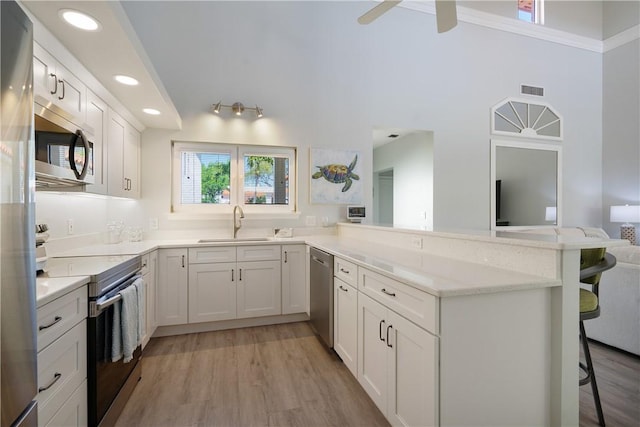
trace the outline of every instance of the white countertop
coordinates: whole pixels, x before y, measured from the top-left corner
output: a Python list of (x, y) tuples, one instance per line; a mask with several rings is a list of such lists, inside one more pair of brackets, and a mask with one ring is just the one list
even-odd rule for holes
[(70, 277), (48, 278), (36, 277), (36, 306), (38, 308), (68, 293), (88, 284), (90, 279), (89, 276), (74, 276)]
[(402, 282), (438, 297), (445, 297), (541, 288), (562, 285), (560, 280), (541, 277), (432, 255), (420, 252), (386, 247), (369, 244), (365, 247), (359, 242), (352, 243), (334, 236), (307, 237), (307, 244), (382, 274), (390, 276)]

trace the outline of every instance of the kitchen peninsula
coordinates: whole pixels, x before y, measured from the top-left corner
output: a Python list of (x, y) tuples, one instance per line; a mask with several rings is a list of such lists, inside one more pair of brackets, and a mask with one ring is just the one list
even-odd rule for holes
[[(389, 420), (402, 416), (409, 425), (422, 420), (427, 409), (427, 422), (437, 425), (504, 425), (520, 423), (531, 425), (578, 425), (578, 281), (580, 248), (623, 246), (623, 241), (571, 236), (558, 236), (490, 231), (445, 233), (393, 229), (363, 225), (338, 224), (336, 235), (298, 236), (291, 239), (241, 242), (231, 245), (256, 247), (278, 245), (285, 248), (303, 244), (321, 249), (356, 267), (355, 287), (359, 300), (358, 328), (367, 312), (363, 300), (384, 308), (389, 324), (402, 325), (427, 337), (431, 343), (429, 360), (397, 359), (395, 380), (395, 399), (374, 396), (364, 382), (374, 387), (372, 373), (365, 371), (370, 359), (363, 359), (367, 340), (358, 335), (358, 369), (353, 373)], [(94, 245), (63, 253), (58, 256), (93, 255), (147, 254), (153, 251), (230, 246), (229, 242), (197, 243), (197, 239), (169, 240), (160, 239), (113, 245)], [(412, 378), (430, 378), (431, 383), (417, 390), (403, 390), (402, 382)], [(398, 302), (384, 300), (380, 287), (398, 292)], [(389, 404), (406, 398), (408, 406), (392, 408)], [(375, 340), (384, 338), (375, 322)], [(396, 345), (397, 351), (411, 342), (406, 340)], [(415, 396), (427, 396), (428, 402), (417, 400)], [(290, 318), (299, 320), (300, 313)]]

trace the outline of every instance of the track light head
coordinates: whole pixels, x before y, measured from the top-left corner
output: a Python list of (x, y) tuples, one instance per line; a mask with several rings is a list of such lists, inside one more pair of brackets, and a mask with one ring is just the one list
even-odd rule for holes
[(244, 113), (245, 108), (243, 104), (239, 102), (235, 102), (231, 107), (233, 112), (238, 116), (242, 115), (243, 111)]
[(219, 114), (222, 106), (221, 102), (219, 102), (213, 106), (213, 112), (217, 114)]

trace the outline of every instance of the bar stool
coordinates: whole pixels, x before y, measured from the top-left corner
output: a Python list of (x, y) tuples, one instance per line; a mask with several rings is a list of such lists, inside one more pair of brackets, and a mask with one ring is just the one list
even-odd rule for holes
[(590, 383), (592, 390), (599, 422), (600, 425), (604, 427), (605, 423), (598, 390), (587, 338), (584, 326), (583, 321), (599, 317), (600, 313), (599, 298), (598, 299), (600, 277), (603, 272), (612, 268), (616, 265), (616, 258), (612, 255), (606, 252), (606, 248), (598, 248), (594, 249), (584, 249), (581, 251), (580, 272), (580, 283), (591, 285), (591, 291), (580, 288), (580, 314), (579, 319), (580, 333), (586, 364), (581, 362), (579, 364), (580, 369), (587, 375), (579, 380), (580, 386)]

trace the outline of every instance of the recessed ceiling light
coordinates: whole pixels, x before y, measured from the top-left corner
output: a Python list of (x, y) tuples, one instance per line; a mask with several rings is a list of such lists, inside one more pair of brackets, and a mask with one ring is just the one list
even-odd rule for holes
[(122, 84), (131, 86), (135, 86), (139, 84), (138, 80), (132, 77), (124, 75), (115, 75), (114, 78), (117, 81)]
[(84, 13), (80, 12), (76, 10), (68, 9), (61, 9), (59, 12), (59, 16), (66, 22), (71, 25), (77, 28), (87, 31), (97, 31), (101, 29), (101, 25), (97, 20), (90, 16)]
[(142, 111), (147, 114), (152, 115), (158, 115), (162, 114), (158, 110), (150, 108), (144, 108)]

